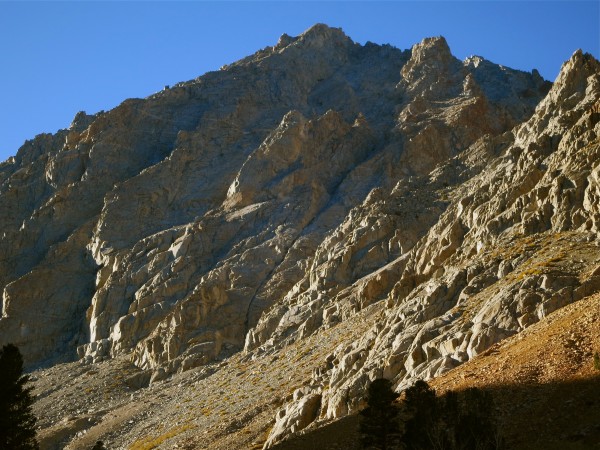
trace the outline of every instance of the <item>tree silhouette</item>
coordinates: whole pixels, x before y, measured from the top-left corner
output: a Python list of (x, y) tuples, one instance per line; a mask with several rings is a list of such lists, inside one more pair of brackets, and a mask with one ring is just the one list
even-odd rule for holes
[(445, 448), (445, 443), (443, 438), (440, 434), (438, 419), (440, 413), (435, 393), (425, 381), (421, 380), (417, 380), (415, 384), (404, 391), (404, 400), (402, 404), (405, 417), (410, 417), (405, 422), (405, 428), (402, 440), (408, 449), (414, 449)]
[(397, 419), (398, 413), (398, 409), (393, 405), (393, 401), (399, 396), (392, 389), (392, 385), (390, 381), (386, 379), (376, 379), (370, 384), (368, 392), (368, 407), (361, 411), (360, 416), (360, 431), (362, 448), (367, 449), (389, 450), (399, 448), (400, 434), (399, 423)]
[(93, 450), (106, 450), (106, 447), (105, 447), (103, 442), (101, 441), (97, 441), (92, 449)]
[(26, 388), (25, 385), (28, 381), (28, 376), (22, 376), (23, 366), (23, 359), (17, 347), (9, 343), (0, 350), (0, 448), (4, 450), (27, 450), (39, 448), (36, 440), (35, 425), (36, 419), (32, 412), (31, 407), (33, 400), (30, 394), (32, 387)]
[(448, 391), (444, 396), (438, 397), (425, 381), (419, 380), (410, 388), (404, 391), (404, 400), (402, 404), (403, 414), (406, 418), (404, 432), (401, 440), (406, 448), (412, 450), (455, 450), (462, 449), (495, 450), (503, 448), (503, 443), (499, 435), (493, 412), (493, 400), (490, 394), (477, 388), (470, 388), (461, 392)]
[(493, 407), (493, 399), (489, 393), (476, 388), (470, 388), (459, 394), (460, 407), (458, 412), (455, 416), (457, 419), (453, 427), (455, 448), (497, 449), (503, 447), (503, 443), (498, 438), (498, 432), (494, 416)]

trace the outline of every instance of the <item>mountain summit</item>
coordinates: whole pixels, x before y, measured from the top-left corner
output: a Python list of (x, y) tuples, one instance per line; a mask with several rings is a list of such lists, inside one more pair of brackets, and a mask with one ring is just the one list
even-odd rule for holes
[[(40, 411), (45, 445), (81, 447), (94, 437), (103, 437), (118, 447), (138, 442), (160, 422), (171, 429), (160, 443), (223, 448), (269, 447), (303, 428), (352, 414), (363, 408), (369, 380), (385, 376), (400, 390), (419, 378), (438, 377), (566, 305), (600, 291), (599, 224), (600, 64), (578, 50), (564, 66), (554, 86), (534, 72), (516, 71), (478, 57), (456, 60), (443, 37), (428, 38), (404, 52), (388, 45), (356, 44), (340, 30), (319, 23), (297, 37), (282, 36), (279, 42), (237, 62), (142, 99), (128, 99), (113, 110), (93, 115), (78, 113), (69, 128), (28, 141), (12, 159), (0, 165), (0, 286), (3, 290), (0, 342), (18, 344), (30, 369), (39, 368), (37, 379), (58, 380), (67, 369), (81, 376), (55, 389), (40, 387), (39, 403), (63, 400), (57, 411)], [(160, 389), (189, 406), (185, 423), (173, 403), (162, 411), (150, 407)], [(102, 411), (88, 411), (85, 422), (59, 424), (62, 416), (86, 409), (86, 401), (103, 403)], [(218, 427), (216, 407), (226, 426)], [(207, 432), (200, 445), (198, 427)], [(273, 416), (275, 425), (264, 435)]]

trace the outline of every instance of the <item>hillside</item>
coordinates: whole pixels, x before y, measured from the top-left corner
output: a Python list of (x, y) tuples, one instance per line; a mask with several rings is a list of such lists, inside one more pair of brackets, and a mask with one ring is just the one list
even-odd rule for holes
[(600, 381), (600, 370), (594, 367), (593, 353), (600, 352), (600, 296), (597, 294), (560, 309), (518, 335), (496, 344), (479, 357), (436, 379), (432, 383), (440, 393), (447, 389), (458, 390), (473, 386), (489, 390), (493, 393), (511, 448), (546, 449), (591, 449), (600, 447), (600, 394), (598, 388)]
[(0, 165), (0, 285), (3, 289), (0, 343), (17, 343), (35, 379), (43, 448), (84, 448), (100, 438), (113, 448), (174, 448), (269, 448), (290, 435), (353, 414), (364, 405), (365, 390), (372, 378), (390, 378), (399, 392), (418, 378), (435, 379), (488, 351), (504, 339), (519, 336), (557, 310), (585, 299), (591, 309), (599, 307), (595, 293), (600, 291), (600, 63), (579, 49), (566, 61), (553, 84), (537, 74), (516, 71), (475, 56), (456, 60), (443, 37), (428, 38), (405, 51), (386, 45), (356, 44), (340, 30), (317, 24), (298, 37), (282, 36), (278, 43), (237, 62), (142, 99), (129, 99), (113, 110), (92, 115), (78, 113), (69, 129), (28, 141), (13, 158)]
[[(598, 389), (600, 371), (594, 368), (593, 353), (600, 351), (600, 296), (597, 294), (556, 311), (521, 333), (496, 344), (481, 355), (429, 382), (440, 396), (449, 390), (458, 391), (474, 387), (490, 392), (493, 396), (499, 425), (510, 449), (592, 449), (600, 446), (600, 395)], [(317, 429), (306, 429), (301, 435), (273, 447), (278, 450), (326, 449), (359, 449), (359, 420), (355, 414)]]

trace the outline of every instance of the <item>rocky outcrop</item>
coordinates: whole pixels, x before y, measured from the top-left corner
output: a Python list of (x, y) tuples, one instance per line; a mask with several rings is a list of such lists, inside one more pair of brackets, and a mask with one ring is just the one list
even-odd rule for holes
[(374, 310), (380, 315), (371, 329), (349, 343), (343, 340), (280, 410), (266, 447), (305, 427), (355, 412), (363, 405), (366, 386), (373, 378), (385, 376), (400, 389), (416, 378), (435, 377), (481, 353), (500, 340), (517, 333), (559, 308), (600, 290), (598, 248), (600, 184), (600, 63), (579, 50), (567, 61), (554, 85), (531, 73), (512, 70), (477, 57), (456, 60), (443, 37), (425, 39), (408, 51), (373, 44), (357, 45), (340, 30), (317, 24), (298, 37), (282, 36), (278, 43), (242, 60), (143, 99), (129, 99), (114, 110), (93, 115), (78, 114), (68, 129), (28, 141), (12, 159), (0, 165), (0, 285), (3, 289), (0, 341), (19, 344), (29, 367), (79, 359), (85, 364), (126, 356), (141, 370), (128, 380), (137, 389), (183, 371), (240, 353), (250, 360), (273, 356), (283, 349)]
[(277, 414), (275, 424), (265, 445), (267, 448), (282, 438), (280, 437), (302, 430), (316, 419), (321, 405), (321, 395), (313, 392), (305, 388), (294, 392), (293, 398), (294, 402)]
[[(595, 201), (600, 127), (591, 117), (600, 97), (600, 64), (590, 56), (578, 51), (564, 65), (554, 86), (527, 122), (496, 138), (484, 138), (428, 175), (432, 184), (449, 173), (481, 171), (457, 186), (449, 193), (450, 202), (440, 218), (413, 247), (385, 268), (395, 281), (385, 280), (386, 318), (359, 341), (332, 354), (311, 383), (314, 389), (324, 389), (320, 414), (322, 420), (337, 418), (360, 409), (369, 380), (380, 377), (392, 379), (399, 390), (417, 378), (428, 379), (439, 375), (483, 352), (497, 342), (524, 329), (559, 308), (600, 290), (597, 224), (598, 205)], [(337, 317), (349, 316), (365, 299), (364, 278), (319, 308), (307, 303), (305, 321), (297, 325), (295, 333), (301, 337), (306, 326), (334, 313)], [(487, 158), (487, 167), (473, 163), (478, 156)], [(321, 320), (322, 327), (329, 324), (329, 320)], [(389, 243), (393, 236), (389, 232), (386, 237)]]
[[(504, 131), (530, 114), (547, 84), (537, 76), (500, 68), (483, 60), (459, 62), (452, 56), (443, 38), (427, 39), (407, 53), (388, 46), (355, 44), (339, 30), (317, 25), (298, 37), (282, 36), (279, 43), (241, 61), (144, 99), (129, 99), (112, 111), (95, 115), (78, 114), (70, 128), (26, 143), (14, 159), (3, 165), (0, 203), (4, 214), (0, 276), (3, 292), (2, 337), (21, 345), (28, 365), (73, 358), (77, 347), (79, 357), (90, 361), (133, 351), (139, 367), (172, 371), (200, 364), (239, 349), (256, 347), (273, 334), (272, 325), (280, 321), (280, 334), (304, 320), (288, 308), (288, 302), (301, 297), (320, 302), (407, 252), (447, 206), (429, 192), (412, 198), (405, 188), (418, 189), (431, 167), (462, 150), (485, 133)], [(379, 299), (386, 289), (369, 280), (364, 289)], [(397, 214), (366, 213), (380, 208), (397, 208)], [(357, 222), (357, 211), (372, 217)], [(307, 334), (319, 326), (318, 320), (305, 330)], [(396, 235), (392, 243), (383, 242), (389, 233)], [(527, 89), (536, 95), (519, 95)]]

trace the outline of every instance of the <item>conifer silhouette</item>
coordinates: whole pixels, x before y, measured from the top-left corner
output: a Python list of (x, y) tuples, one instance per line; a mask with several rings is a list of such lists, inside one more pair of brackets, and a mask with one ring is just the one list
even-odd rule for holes
[(499, 432), (494, 416), (493, 399), (489, 393), (476, 388), (470, 388), (460, 392), (449, 391), (444, 395), (438, 397), (433, 389), (425, 381), (419, 380), (405, 391), (402, 407), (406, 419), (402, 439), (405, 448), (412, 450), (435, 450), (439, 449), (450, 450), (468, 449), (487, 450), (496, 450), (504, 448), (504, 444)]
[(36, 419), (32, 412), (31, 407), (33, 400), (30, 393), (33, 388), (25, 386), (29, 379), (28, 376), (23, 376), (23, 360), (19, 348), (9, 343), (0, 350), (0, 448), (4, 450), (27, 450), (39, 448), (36, 438), (35, 425)]
[(362, 448), (367, 449), (390, 450), (399, 448), (400, 436), (399, 422), (397, 418), (398, 410), (392, 403), (399, 396), (393, 391), (391, 382), (386, 379), (376, 379), (370, 384), (368, 392), (368, 407), (361, 411), (360, 416), (360, 431)]

